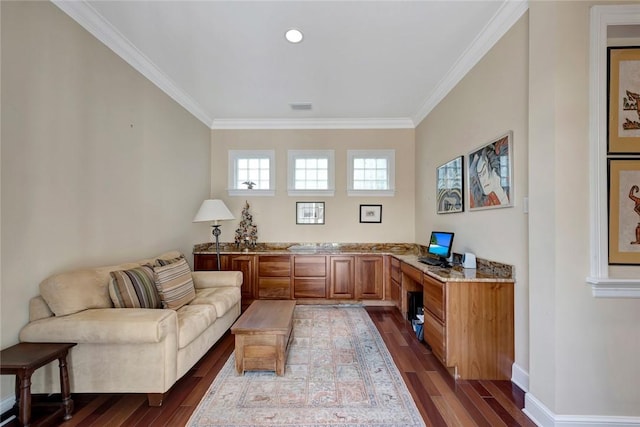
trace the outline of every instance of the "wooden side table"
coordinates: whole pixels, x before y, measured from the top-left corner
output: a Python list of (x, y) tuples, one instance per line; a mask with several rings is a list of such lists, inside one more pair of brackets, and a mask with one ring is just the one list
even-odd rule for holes
[(15, 375), (16, 404), (18, 408), (18, 418), (21, 426), (30, 426), (31, 410), (31, 376), (35, 370), (57, 359), (59, 360), (61, 394), (62, 394), (61, 408), (51, 416), (56, 416), (64, 410), (64, 420), (72, 419), (73, 402), (70, 396), (70, 387), (66, 359), (69, 349), (77, 343), (27, 343), (23, 342), (5, 349), (0, 352), (1, 375)]

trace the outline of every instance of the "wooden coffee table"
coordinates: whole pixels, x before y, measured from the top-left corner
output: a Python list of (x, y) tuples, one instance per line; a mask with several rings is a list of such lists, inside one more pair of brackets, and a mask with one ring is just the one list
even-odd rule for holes
[(235, 364), (237, 372), (241, 374), (249, 370), (273, 370), (279, 376), (284, 374), (289, 342), (292, 336), (293, 314), (296, 303), (291, 300), (257, 300), (252, 303), (231, 328), (231, 332), (235, 335)]
[(69, 349), (76, 345), (75, 343), (27, 343), (23, 342), (0, 351), (0, 375), (15, 375), (16, 379), (15, 387), (19, 421), (22, 426), (29, 426), (31, 417), (31, 376), (35, 370), (57, 359), (59, 364), (62, 401), (59, 410), (49, 416), (47, 420), (57, 417), (62, 411), (64, 420), (72, 419), (73, 402), (70, 396), (69, 380), (66, 359)]

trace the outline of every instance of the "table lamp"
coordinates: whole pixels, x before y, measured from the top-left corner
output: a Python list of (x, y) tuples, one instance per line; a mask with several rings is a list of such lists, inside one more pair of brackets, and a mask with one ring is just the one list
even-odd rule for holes
[(218, 272), (221, 270), (219, 243), (219, 236), (221, 233), (219, 226), (218, 221), (223, 220), (233, 220), (235, 218), (226, 206), (222, 200), (216, 199), (208, 199), (203, 201), (198, 212), (192, 222), (213, 222), (212, 226), (213, 228), (212, 232), (215, 239)]

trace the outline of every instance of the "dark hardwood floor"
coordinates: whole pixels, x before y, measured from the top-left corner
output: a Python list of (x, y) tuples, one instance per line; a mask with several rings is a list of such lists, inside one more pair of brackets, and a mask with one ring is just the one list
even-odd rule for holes
[[(478, 426), (482, 427), (515, 426), (536, 427), (521, 411), (524, 405), (524, 392), (509, 381), (455, 381), (432, 354), (427, 346), (417, 340), (409, 322), (405, 321), (395, 308), (385, 307), (366, 307), (368, 312), (380, 332), (424, 419), (427, 426)], [(234, 343), (233, 336), (228, 333), (170, 390), (162, 407), (148, 407), (145, 394), (74, 394), (75, 411), (71, 421), (52, 424), (66, 427), (77, 426), (184, 426), (232, 351)], [(19, 426), (15, 419), (6, 423), (7, 427)], [(34, 424), (39, 420), (34, 412)]]

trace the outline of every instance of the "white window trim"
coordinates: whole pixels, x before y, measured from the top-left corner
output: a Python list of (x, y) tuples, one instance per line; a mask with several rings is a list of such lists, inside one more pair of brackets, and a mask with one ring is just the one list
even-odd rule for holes
[(621, 25), (640, 25), (640, 5), (618, 5), (606, 6), (598, 5), (592, 7), (590, 27), (590, 112), (590, 204), (591, 240), (590, 275), (585, 279), (592, 287), (592, 295), (596, 297), (619, 298), (640, 298), (640, 279), (613, 278), (609, 278), (608, 249), (607, 177), (606, 147), (607, 135), (607, 35), (608, 26)]
[[(334, 196), (335, 192), (335, 150), (288, 150), (288, 196)], [(301, 158), (328, 158), (328, 190), (312, 190), (310, 189), (298, 190), (294, 188), (295, 184), (295, 160)]]
[[(228, 150), (228, 187), (227, 191), (229, 196), (275, 196), (276, 169), (275, 156), (275, 150)], [(270, 160), (270, 169), (269, 190), (247, 189), (242, 189), (234, 188), (236, 180), (236, 160), (239, 158), (246, 158), (248, 157), (268, 157)]]
[[(360, 196), (393, 197), (395, 194), (395, 150), (391, 149), (392, 150), (347, 150), (347, 182), (348, 180), (347, 193), (348, 196)], [(388, 162), (389, 186), (389, 190), (358, 190), (354, 189), (353, 170), (353, 161), (355, 157), (387, 158)]]

